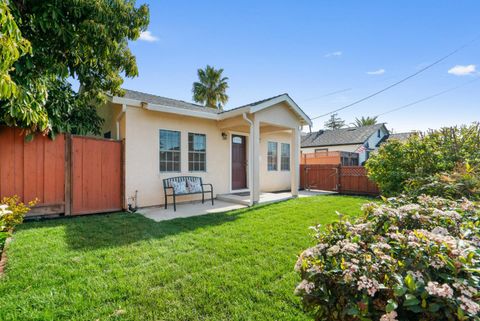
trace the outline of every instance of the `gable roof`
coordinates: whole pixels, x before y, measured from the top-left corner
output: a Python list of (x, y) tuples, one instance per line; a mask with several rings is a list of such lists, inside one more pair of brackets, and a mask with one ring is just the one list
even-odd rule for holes
[(355, 127), (344, 128), (332, 130), (321, 130), (317, 132), (309, 133), (303, 136), (302, 137), (301, 147), (312, 147), (331, 146), (340, 145), (363, 144), (373, 134), (383, 127), (386, 129), (384, 123), (369, 126)]
[(293, 112), (301, 119), (305, 125), (312, 125), (312, 121), (308, 116), (293, 100), (287, 93), (277, 95), (269, 98), (257, 101), (238, 107), (229, 110), (223, 111), (219, 114), (223, 114), (225, 116), (230, 117), (244, 112), (253, 113), (263, 110), (272, 106), (283, 102), (287, 103)]
[(125, 93), (124, 97), (111, 97), (112, 102), (122, 104), (127, 104), (140, 107), (144, 107), (150, 110), (181, 114), (189, 116), (206, 118), (219, 120), (245, 113), (254, 113), (282, 102), (286, 102), (294, 112), (302, 121), (305, 124), (311, 125), (312, 124), (310, 119), (288, 94), (282, 94), (247, 104), (242, 106), (227, 110), (221, 110), (183, 101), (132, 90), (124, 89)]

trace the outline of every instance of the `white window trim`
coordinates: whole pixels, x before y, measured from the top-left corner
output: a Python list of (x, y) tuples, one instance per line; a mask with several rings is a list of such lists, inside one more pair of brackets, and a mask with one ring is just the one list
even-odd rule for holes
[[(280, 171), (285, 172), (290, 172), (291, 170), (291, 156), (292, 150), (291, 145), (292, 144), (288, 143), (281, 142), (280, 145), (280, 156), (279, 154), (280, 160)], [(288, 165), (289, 165), (288, 169), (282, 169), (282, 145), (287, 145), (289, 146), (288, 161)]]
[[(187, 151), (188, 155), (187, 162), (187, 168), (189, 173), (207, 173), (207, 134), (203, 133), (193, 132), (187, 132)], [(190, 161), (189, 160), (190, 152), (189, 147), (189, 136), (190, 134), (197, 135), (204, 135), (205, 139), (205, 170), (200, 170), (194, 171), (196, 170), (190, 170), (189, 165)]]
[[(267, 170), (268, 172), (272, 172), (279, 171), (279, 155), (278, 151), (279, 147), (279, 143), (275, 141), (267, 141)], [(270, 169), (269, 166), (269, 147), (270, 143), (272, 143), (276, 144), (276, 159), (277, 157), (276, 164), (276, 169)]]
[[(159, 142), (158, 149), (159, 147), (158, 154), (158, 170), (160, 174), (171, 173), (181, 173), (182, 171), (182, 131), (171, 129), (160, 128), (158, 131), (158, 144)], [(161, 163), (160, 154), (161, 151), (160, 146), (160, 133), (163, 129), (163, 131), (178, 132), (179, 134), (179, 150), (178, 152), (180, 157), (179, 161), (180, 169), (177, 171), (161, 171), (160, 168), (160, 161)]]

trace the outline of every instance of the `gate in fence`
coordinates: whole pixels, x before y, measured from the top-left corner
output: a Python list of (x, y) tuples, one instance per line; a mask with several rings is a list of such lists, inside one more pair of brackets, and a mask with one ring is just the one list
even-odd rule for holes
[(121, 141), (107, 140), (81, 136), (59, 135), (53, 140), (38, 134), (32, 142), (26, 142), (19, 128), (0, 127), (0, 144), (1, 148), (0, 163), (0, 197), (18, 195), (25, 203), (38, 197), (39, 203), (30, 211), (29, 216), (45, 215), (74, 215), (109, 212), (121, 210), (123, 206), (123, 146)]
[(300, 165), (301, 188), (308, 189), (314, 189), (331, 191), (335, 191), (340, 193), (351, 194), (377, 195), (381, 194), (377, 185), (368, 178), (366, 170), (363, 166), (322, 165)]

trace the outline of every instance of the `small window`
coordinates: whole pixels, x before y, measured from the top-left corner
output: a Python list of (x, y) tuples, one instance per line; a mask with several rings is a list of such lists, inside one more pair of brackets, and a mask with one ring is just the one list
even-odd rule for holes
[(202, 134), (190, 133), (188, 135), (189, 157), (189, 162), (188, 160), (189, 167), (189, 171), (206, 171), (206, 135)]
[(268, 142), (268, 153), (267, 157), (268, 169), (270, 171), (276, 171), (277, 169), (277, 161), (278, 157), (277, 146), (278, 146), (276, 142)]
[(281, 170), (284, 171), (289, 171), (290, 169), (290, 144), (286, 143), (282, 143), (281, 146)]
[(317, 149), (314, 150), (315, 153), (328, 154), (328, 148), (319, 148)]
[(107, 139), (111, 139), (112, 138), (111, 131), (107, 131), (109, 132), (104, 133), (104, 138)]
[(381, 131), (379, 130), (377, 130), (377, 137), (380, 138), (381, 136)]
[(160, 140), (160, 162), (159, 166), (160, 172), (180, 172), (181, 168), (180, 155), (180, 131), (160, 130), (159, 134)]

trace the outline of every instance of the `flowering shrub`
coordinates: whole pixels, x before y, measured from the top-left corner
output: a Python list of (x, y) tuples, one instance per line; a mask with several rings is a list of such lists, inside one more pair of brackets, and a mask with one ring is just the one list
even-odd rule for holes
[(384, 321), (403, 320), (480, 320), (480, 206), (465, 199), (459, 202), (423, 195), (417, 198), (417, 203), (411, 203), (411, 199), (403, 197), (385, 200), (382, 204), (372, 203), (363, 205), (363, 214), (354, 222), (344, 219), (329, 225), (322, 231), (315, 226), (317, 245), (302, 252), (294, 268), (301, 274), (302, 280), (294, 292), (302, 297), (305, 307), (312, 312), (317, 320), (379, 320)]
[(27, 205), (20, 201), (20, 199), (17, 195), (10, 197), (4, 197), (0, 202), (0, 231), (8, 231), (15, 227), (16, 225), (21, 224), (26, 213), (30, 212), (30, 207), (34, 206), (38, 200), (30, 201)]
[(471, 200), (480, 200), (480, 170), (468, 164), (458, 164), (456, 168), (451, 172), (439, 173), (425, 178), (408, 180), (404, 192), (410, 196), (417, 196), (423, 194), (445, 197), (451, 199), (458, 199), (465, 197)]

